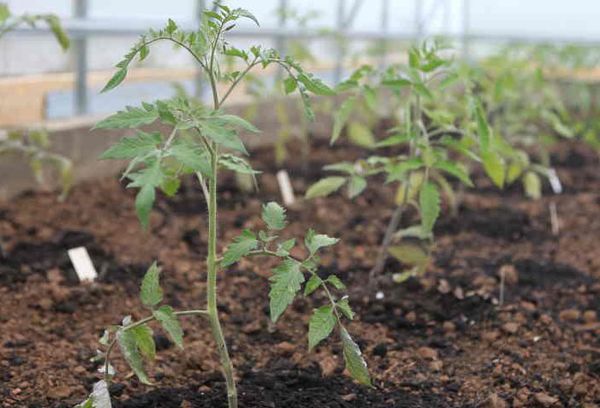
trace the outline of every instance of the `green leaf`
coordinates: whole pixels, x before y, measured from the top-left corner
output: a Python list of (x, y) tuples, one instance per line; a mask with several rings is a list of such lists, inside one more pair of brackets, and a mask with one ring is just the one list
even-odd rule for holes
[(541, 180), (538, 174), (531, 171), (528, 171), (523, 178), (523, 184), (525, 192), (528, 197), (536, 200), (541, 198), (542, 194), (542, 189)]
[(295, 78), (291, 77), (286, 77), (283, 82), (284, 86), (284, 90), (286, 94), (290, 94), (296, 90), (297, 88), (297, 82)]
[(286, 213), (285, 209), (275, 202), (270, 202), (262, 206), (262, 218), (266, 225), (267, 224), (268, 228), (272, 230), (280, 230), (284, 228), (286, 224)]
[(409, 80), (404, 78), (396, 78), (392, 79), (386, 79), (382, 81), (382, 85), (391, 88), (395, 90), (400, 90), (405, 87), (409, 86), (413, 83)]
[(255, 133), (260, 133), (260, 130), (252, 124), (239, 116), (227, 114), (221, 114), (215, 117), (222, 122), (222, 124), (226, 126), (230, 126), (236, 128), (240, 128), (247, 131)]
[(147, 271), (142, 281), (141, 288), (141, 293), (140, 295), (142, 303), (146, 306), (152, 308), (161, 302), (163, 298), (163, 292), (160, 286), (160, 277), (161, 267), (160, 269), (155, 261)]
[(505, 179), (505, 166), (504, 162), (500, 156), (496, 152), (490, 151), (481, 151), (481, 157), (483, 162), (483, 166), (486, 173), (488, 175), (495, 185), (501, 188), (503, 187)]
[(386, 180), (386, 184), (394, 181), (403, 181), (407, 172), (415, 170), (420, 169), (424, 164), (422, 159), (417, 157), (413, 157), (390, 165), (386, 167), (386, 171), (388, 174)]
[(238, 237), (234, 238), (233, 243), (230, 244), (224, 254), (221, 262), (221, 266), (224, 267), (230, 266), (238, 261), (243, 257), (247, 255), (252, 251), (258, 248), (258, 241), (256, 236), (252, 231), (245, 229)]
[(459, 179), (461, 182), (470, 187), (473, 187), (473, 184), (471, 180), (467, 170), (462, 163), (455, 163), (447, 161), (438, 161), (434, 163), (433, 167), (437, 168)]
[(228, 169), (242, 174), (249, 174), (253, 175), (261, 173), (253, 169), (247, 161), (237, 156), (232, 155), (228, 154), (224, 154), (219, 157), (219, 163)]
[(475, 113), (477, 124), (480, 143), (482, 151), (487, 151), (489, 148), (491, 135), (491, 131), (484, 111), (482, 106), (480, 102), (475, 102)]
[(365, 178), (361, 176), (352, 176), (349, 181), (348, 186), (348, 195), (350, 199), (354, 198), (362, 193), (367, 186), (367, 182)]
[(203, 134), (215, 142), (223, 146), (223, 147), (231, 149), (247, 154), (247, 151), (243, 143), (237, 134), (235, 130), (225, 128), (223, 121), (208, 119), (199, 123)]
[(144, 369), (141, 355), (137, 343), (135, 334), (130, 330), (121, 330), (116, 333), (117, 342), (123, 356), (130, 367), (142, 383), (150, 385), (151, 383)]
[(309, 330), (308, 334), (309, 344), (309, 350), (311, 350), (323, 340), (329, 337), (335, 326), (337, 321), (331, 305), (326, 305), (314, 310), (309, 322)]
[(326, 196), (338, 190), (346, 181), (346, 177), (333, 176), (335, 177), (329, 177), (322, 179), (316, 183), (309, 187), (309, 188), (306, 192), (305, 196), (308, 200), (317, 197)]
[(315, 274), (310, 277), (305, 286), (304, 292), (304, 296), (308, 296), (314, 292), (317, 288), (321, 286), (322, 282), (323, 282), (319, 276)]
[(121, 68), (112, 76), (105, 86), (101, 91), (101, 93), (103, 93), (113, 89), (123, 82), (123, 81), (126, 77), (128, 72), (126, 68)]
[(339, 241), (339, 239), (330, 237), (324, 234), (317, 234), (310, 228), (305, 237), (305, 245), (309, 251), (310, 255), (313, 255), (321, 248), (334, 245)]
[(347, 296), (345, 296), (336, 303), (336, 308), (338, 308), (348, 319), (353, 320), (354, 316), (354, 313), (351, 308), (349, 304), (349, 300)]
[(94, 129), (109, 129), (132, 128), (150, 124), (154, 122), (158, 119), (158, 110), (152, 105), (146, 105), (143, 107), (126, 107), (124, 111), (120, 111), (99, 122), (95, 125)]
[(335, 91), (328, 86), (319, 79), (314, 77), (309, 77), (306, 73), (301, 73), (297, 76), (297, 80), (305, 86), (307, 90), (317, 95), (330, 96), (335, 95)]
[(171, 339), (179, 348), (183, 348), (183, 331), (179, 323), (178, 319), (173, 310), (171, 306), (164, 305), (159, 308), (153, 311), (154, 316)]
[(209, 159), (208, 154), (203, 147), (185, 139), (178, 139), (169, 148), (166, 153), (167, 154), (172, 156), (181, 164), (187, 168), (195, 172), (199, 172), (206, 177), (210, 176), (212, 172)]
[(234, 10), (233, 9), (232, 14), (236, 14), (242, 17), (244, 17), (251, 20), (258, 26), (260, 26), (258, 19), (250, 12), (248, 10), (240, 8), (238, 8)]
[(112, 408), (111, 399), (109, 392), (107, 383), (103, 380), (102, 380), (95, 383), (90, 397), (86, 402), (89, 401), (89, 405), (82, 405), (81, 408)]
[(346, 288), (345, 284), (335, 275), (329, 275), (326, 281), (328, 283), (329, 283), (339, 290), (342, 290)]
[(0, 3), (0, 24), (4, 23), (11, 15), (11, 13), (8, 7), (5, 3)]
[(147, 167), (135, 173), (133, 173), (128, 176), (132, 181), (127, 187), (139, 187), (140, 189), (136, 197), (135, 205), (138, 217), (144, 229), (148, 227), (150, 214), (155, 198), (155, 188), (160, 186), (163, 182), (165, 176), (160, 166), (160, 162), (156, 160)]
[(285, 310), (293, 301), (301, 286), (305, 279), (300, 269), (300, 264), (295, 260), (288, 258), (273, 269), (273, 274), (270, 279), (271, 287), (269, 294), (270, 300), (270, 312), (272, 321), (275, 322)]
[(160, 187), (161, 191), (163, 191), (163, 193), (169, 197), (171, 197), (175, 196), (180, 187), (180, 182), (179, 178), (172, 176), (168, 176), (170, 177), (166, 177)]
[(142, 157), (154, 151), (162, 141), (161, 133), (156, 132), (148, 133), (140, 131), (133, 137), (125, 137), (105, 151), (99, 158), (103, 160), (108, 159), (114, 159), (118, 160), (127, 159), (131, 159), (137, 157)]
[(69, 38), (61, 25), (58, 17), (54, 15), (46, 15), (44, 18), (55, 38), (60, 45), (63, 50), (67, 50), (70, 46), (70, 42)]
[(144, 325), (137, 326), (128, 330), (133, 333), (138, 348), (141, 354), (146, 358), (151, 360), (155, 358), (156, 351), (155, 344), (153, 338), (153, 333), (148, 325), (144, 324)]
[(348, 139), (355, 144), (361, 147), (370, 148), (374, 147), (376, 143), (374, 134), (371, 129), (367, 126), (359, 122), (349, 122), (347, 131), (348, 135)]
[(356, 97), (350, 97), (343, 102), (339, 108), (334, 114), (334, 123), (330, 143), (334, 144), (339, 137), (341, 132), (352, 112), (356, 101)]
[(388, 248), (388, 252), (394, 257), (404, 264), (411, 265), (423, 265), (427, 263), (429, 259), (428, 255), (419, 245), (406, 243), (401, 245), (392, 246)]
[(422, 227), (424, 231), (431, 232), (440, 212), (440, 196), (438, 191), (436, 185), (430, 182), (428, 182), (422, 185), (419, 197), (419, 203)]
[(277, 256), (284, 257), (288, 255), (291, 250), (295, 245), (296, 241), (293, 237), (292, 239), (287, 240), (279, 244), (276, 252)]
[(366, 362), (363, 357), (359, 347), (353, 340), (347, 331), (343, 326), (340, 326), (340, 335), (342, 342), (344, 360), (346, 365), (346, 367), (353, 378), (360, 383), (364, 385), (371, 386), (371, 381)]

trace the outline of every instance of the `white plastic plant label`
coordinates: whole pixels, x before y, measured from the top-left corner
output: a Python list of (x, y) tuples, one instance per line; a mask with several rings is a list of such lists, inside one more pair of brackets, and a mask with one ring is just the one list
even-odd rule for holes
[(289, 175), (286, 170), (280, 170), (276, 175), (283, 201), (285, 206), (289, 206), (295, 204), (295, 198), (292, 186), (290, 180)]
[(94, 266), (87, 250), (85, 247), (76, 247), (68, 250), (68, 255), (75, 270), (81, 282), (90, 282), (94, 281), (97, 277), (97, 272)]
[(548, 176), (549, 182), (554, 193), (557, 194), (561, 194), (563, 190), (561, 182), (555, 170), (553, 169), (549, 169), (548, 172)]

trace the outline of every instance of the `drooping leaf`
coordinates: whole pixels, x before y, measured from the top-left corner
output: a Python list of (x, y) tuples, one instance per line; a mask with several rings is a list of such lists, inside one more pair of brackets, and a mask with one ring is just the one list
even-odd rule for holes
[(63, 50), (67, 50), (70, 46), (70, 42), (69, 38), (63, 28), (58, 17), (54, 15), (45, 15), (44, 18), (55, 38)]
[(419, 199), (419, 203), (422, 227), (424, 231), (431, 232), (440, 212), (440, 196), (438, 191), (436, 185), (431, 182), (426, 182), (421, 188)]
[(160, 286), (160, 277), (161, 267), (160, 269), (155, 261), (147, 271), (142, 281), (141, 288), (141, 293), (140, 295), (142, 303), (146, 306), (152, 308), (161, 302), (163, 298), (163, 292)]
[(346, 288), (345, 284), (335, 275), (329, 275), (326, 280), (327, 283), (329, 283), (339, 290), (342, 290)]
[(428, 254), (418, 245), (410, 243), (403, 243), (403, 244), (392, 246), (387, 249), (390, 254), (401, 262), (408, 265), (422, 265), (427, 263), (429, 259)]
[(338, 190), (346, 181), (345, 177), (334, 176), (322, 179), (308, 188), (305, 195), (306, 199), (310, 199), (318, 197), (326, 196)]
[(101, 91), (101, 93), (103, 93), (113, 89), (123, 82), (127, 75), (128, 71), (126, 68), (121, 68), (112, 76)]
[(490, 128), (482, 106), (480, 102), (475, 102), (475, 114), (477, 123), (479, 139), (482, 151), (486, 151), (489, 149), (491, 134)]
[(336, 303), (336, 308), (337, 308), (341, 311), (343, 315), (347, 317), (348, 319), (353, 320), (354, 316), (354, 312), (352, 310), (350, 306), (349, 301), (347, 296), (345, 296)]
[(366, 148), (371, 148), (375, 146), (375, 137), (371, 129), (367, 126), (360, 122), (353, 121), (348, 124), (348, 138), (350, 141), (358, 146)]
[(256, 235), (251, 231), (246, 229), (237, 237), (233, 241), (228, 247), (224, 254), (221, 262), (221, 266), (224, 267), (230, 266), (238, 261), (243, 257), (247, 255), (252, 251), (258, 248), (258, 241)]
[(141, 354), (146, 358), (151, 360), (155, 358), (156, 350), (152, 331), (148, 325), (145, 324), (129, 329), (135, 337), (136, 344)]
[(311, 294), (319, 287), (320, 287), (323, 282), (319, 276), (315, 274), (310, 277), (305, 286), (304, 293), (305, 297)]
[(134, 372), (140, 381), (145, 384), (151, 384), (151, 383), (144, 369), (142, 357), (140, 353), (134, 332), (130, 330), (121, 330), (116, 333), (117, 342), (123, 356), (130, 367)]
[(134, 137), (125, 137), (105, 151), (100, 157), (100, 159), (113, 159), (120, 160), (133, 158), (147, 155), (157, 148), (157, 147), (162, 141), (161, 133), (156, 132), (148, 133), (140, 131)]
[(219, 157), (219, 163), (228, 169), (236, 172), (242, 174), (248, 174), (252, 175), (259, 174), (261, 171), (254, 170), (247, 161), (237, 156), (232, 155), (228, 154), (224, 154)]
[(495, 185), (501, 188), (504, 186), (505, 176), (505, 166), (504, 161), (496, 152), (490, 151), (482, 151), (481, 156), (483, 164), (484, 169), (487, 175), (488, 175)]
[(458, 162), (442, 161), (438, 161), (434, 163), (434, 167), (439, 169), (459, 179), (461, 182), (470, 187), (474, 186), (473, 185), (467, 170), (463, 164)]
[(310, 228), (305, 237), (305, 245), (309, 251), (310, 255), (313, 255), (321, 248), (334, 245), (339, 241), (339, 239), (330, 237), (324, 234), (317, 234)]
[(326, 305), (314, 310), (314, 311), (309, 321), (309, 330), (308, 334), (309, 344), (309, 350), (311, 350), (323, 340), (329, 337), (335, 326), (337, 321), (331, 305)]
[(149, 223), (149, 218), (152, 207), (155, 200), (155, 189), (163, 183), (165, 176), (158, 160), (155, 160), (147, 167), (129, 175), (131, 181), (128, 185), (128, 187), (136, 187), (140, 188), (135, 200), (136, 211), (143, 228), (147, 228)]
[(269, 294), (270, 300), (270, 312), (272, 321), (276, 322), (279, 317), (293, 301), (301, 286), (305, 279), (300, 269), (300, 264), (294, 260), (289, 258), (281, 262), (277, 267), (273, 269), (273, 274), (270, 279), (271, 287)]
[(328, 86), (319, 79), (314, 77), (310, 77), (308, 74), (302, 73), (297, 76), (297, 80), (303, 84), (306, 88), (308, 90), (313, 93), (317, 95), (330, 96), (335, 95), (335, 91)]
[(339, 108), (334, 114), (334, 123), (330, 143), (333, 145), (340, 136), (342, 130), (346, 124), (350, 115), (354, 109), (354, 106), (356, 101), (356, 97), (350, 97), (343, 102)]
[(285, 209), (275, 202), (270, 202), (262, 206), (262, 218), (266, 225), (267, 224), (268, 228), (272, 230), (280, 230), (284, 228), (287, 222), (286, 219), (286, 213)]
[(365, 178), (361, 176), (352, 176), (349, 181), (348, 186), (348, 196), (350, 199), (354, 198), (359, 195), (364, 191), (367, 186), (367, 182)]
[(164, 305), (159, 308), (153, 311), (154, 316), (171, 339), (179, 348), (183, 348), (183, 331), (179, 323), (178, 319), (173, 310), (171, 306)]
[(238, 116), (229, 114), (221, 114), (215, 117), (224, 125), (242, 129), (254, 133), (260, 133), (260, 130), (252, 124), (244, 119)]
[(359, 347), (354, 341), (344, 327), (340, 325), (340, 336), (342, 341), (343, 353), (346, 368), (355, 380), (364, 385), (371, 386), (371, 381), (366, 362), (363, 357)]

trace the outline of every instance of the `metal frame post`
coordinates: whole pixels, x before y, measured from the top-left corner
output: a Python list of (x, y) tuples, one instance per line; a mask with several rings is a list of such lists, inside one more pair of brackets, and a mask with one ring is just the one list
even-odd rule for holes
[(463, 4), (462, 39), (462, 56), (464, 60), (470, 60), (470, 0), (463, 0)]
[[(88, 99), (87, 76), (88, 69), (87, 50), (87, 36), (84, 34), (76, 37), (74, 42), (75, 64), (75, 79), (74, 102), (74, 110), (77, 115), (83, 115), (88, 113)], [(78, 19), (85, 19), (88, 14), (88, 4), (87, 0), (74, 0), (73, 15)]]
[(343, 68), (343, 60), (345, 56), (345, 45), (341, 42), (345, 40), (344, 34), (345, 28), (345, 0), (338, 0), (337, 7), (337, 29), (336, 33), (337, 53), (337, 60), (335, 66), (334, 74), (334, 78), (335, 84), (339, 83), (341, 80)]
[[(278, 26), (279, 34), (276, 38), (276, 49), (282, 56), (286, 54), (287, 50), (287, 44), (286, 37), (284, 31), (286, 27), (288, 18), (287, 14), (288, 10), (288, 0), (279, 0), (278, 19)], [(276, 74), (278, 79), (282, 79), (284, 72), (283, 67), (279, 67)]]
[(390, 0), (382, 0), (381, 21), (381, 28), (383, 35), (381, 42), (381, 57), (380, 62), (381, 68), (385, 67), (386, 63), (388, 48), (388, 40), (387, 38), (389, 34), (389, 14)]

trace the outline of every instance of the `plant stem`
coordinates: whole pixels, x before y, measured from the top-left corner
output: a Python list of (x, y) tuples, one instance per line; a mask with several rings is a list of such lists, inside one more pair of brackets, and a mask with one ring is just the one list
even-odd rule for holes
[(399, 226), (404, 208), (402, 203), (401, 205), (397, 206), (387, 227), (380, 248), (377, 260), (374, 266), (369, 273), (369, 284), (372, 285), (375, 281), (376, 277), (382, 273), (387, 259), (387, 251), (392, 241), (393, 236)]
[(208, 317), (214, 339), (216, 343), (221, 362), (223, 372), (226, 382), (228, 404), (229, 408), (238, 408), (237, 394), (233, 371), (233, 366), (229, 354), (219, 319), (217, 307), (217, 257), (216, 252), (217, 230), (217, 182), (218, 160), (217, 147), (213, 143), (213, 151), (210, 156), (212, 173), (209, 180), (209, 201), (208, 205), (209, 217), (209, 236), (208, 240), (207, 273), (207, 307)]

